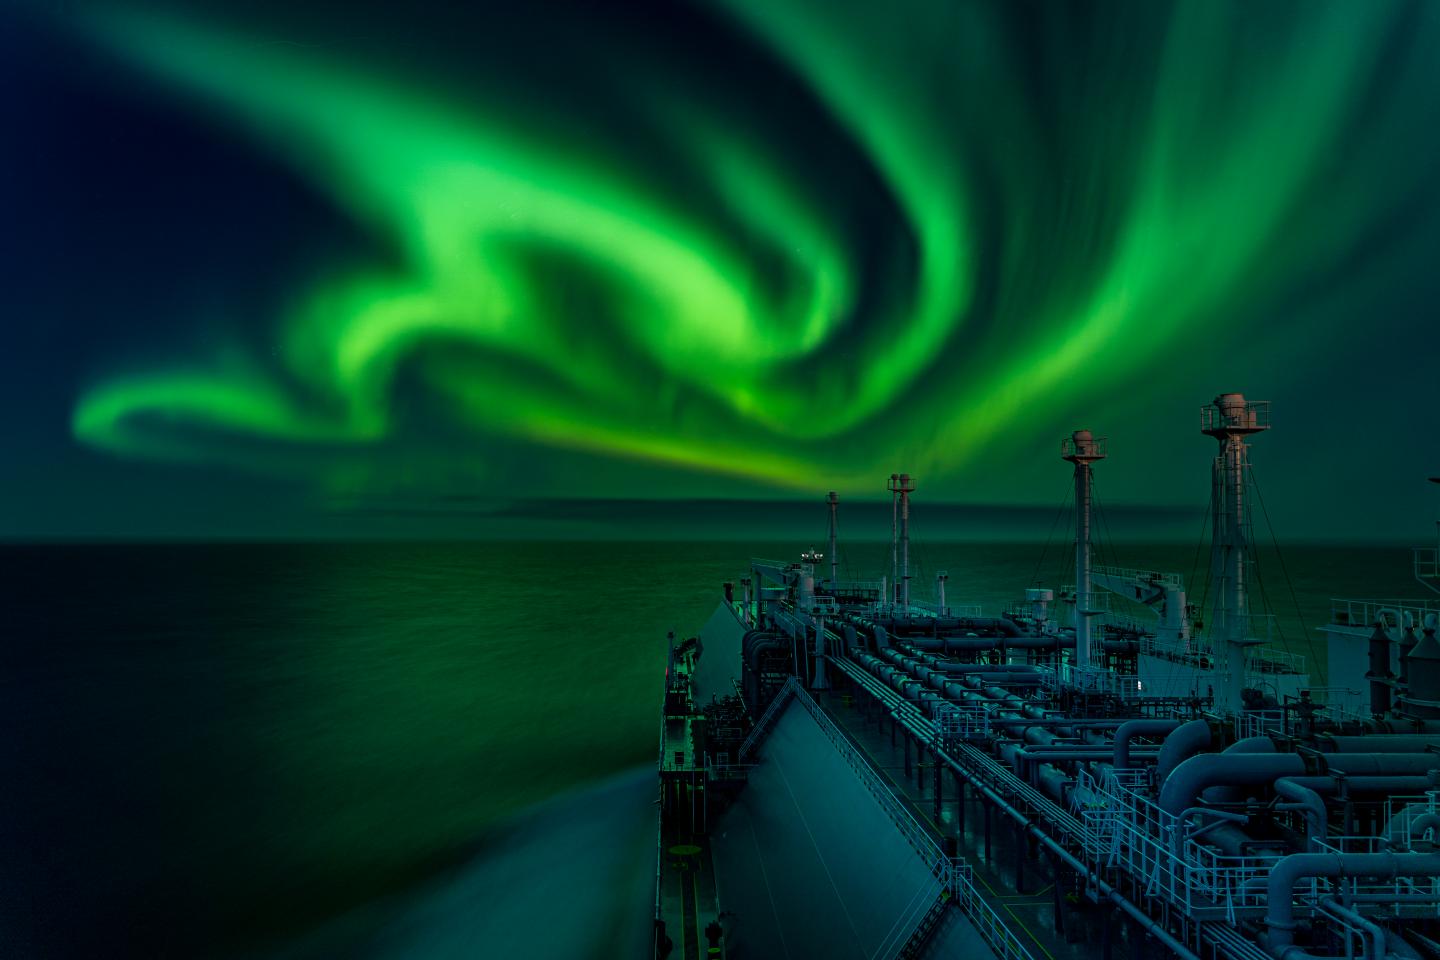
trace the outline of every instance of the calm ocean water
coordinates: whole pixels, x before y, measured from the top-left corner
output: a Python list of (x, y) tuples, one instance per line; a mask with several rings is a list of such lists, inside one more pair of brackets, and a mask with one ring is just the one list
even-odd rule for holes
[[(716, 604), (722, 580), (737, 578), (751, 555), (790, 558), (808, 543), (459, 543), (0, 546), (0, 720), (5, 730), (0, 829), (0, 944), (6, 957), (120, 957), (464, 955), (468, 924), (489, 925), (506, 905), (497, 872), (552, 854), (576, 903), (634, 856), (585, 834), (584, 813), (553, 807), (553, 799), (600, 781), (608, 784), (586, 804), (611, 803), (644, 823), (645, 781), (611, 779), (653, 758), (666, 630), (696, 633)], [(1261, 577), (1293, 653), (1309, 654), (1305, 630), (1326, 621), (1331, 596), (1412, 596), (1408, 552), (1397, 548), (1293, 546), (1283, 552), (1298, 608), (1275, 555), (1260, 554)], [(949, 599), (997, 609), (1038, 576), (1052, 586), (1065, 581), (1066, 545), (915, 544), (916, 594), (926, 595), (935, 570), (949, 570)], [(1192, 574), (1192, 600), (1203, 594), (1204, 567), (1191, 547), (1144, 546), (1104, 554), (1103, 561)], [(850, 544), (841, 557), (854, 576), (888, 567), (888, 544)], [(580, 922), (575, 907), (558, 903), (553, 916), (521, 918), (528, 923)], [(552, 835), (556, 850), (531, 853), (536, 833)], [(465, 900), (452, 892), (469, 876), (476, 895)]]

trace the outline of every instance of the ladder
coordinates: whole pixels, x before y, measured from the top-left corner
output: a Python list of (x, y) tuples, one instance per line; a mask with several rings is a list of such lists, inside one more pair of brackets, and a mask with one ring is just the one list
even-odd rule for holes
[(931, 936), (938, 927), (952, 901), (951, 892), (947, 887), (933, 902), (897, 955), (902, 960), (914, 960), (920, 956)]
[(742, 762), (758, 745), (773, 722), (799, 686), (799, 678), (791, 677), (781, 688), (740, 747), (736, 758), (737, 762)]

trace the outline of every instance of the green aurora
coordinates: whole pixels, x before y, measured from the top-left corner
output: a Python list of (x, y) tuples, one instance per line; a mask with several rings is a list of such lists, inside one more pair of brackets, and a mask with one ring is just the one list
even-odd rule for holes
[[(289, 42), (277, 28), (237, 27), (234, 17), (93, 9), (76, 23), (122, 66), (297, 172), (388, 253), (317, 273), (278, 316), (255, 317), (272, 349), (240, 341), (97, 377), (76, 400), (71, 428), (82, 443), (126, 457), (217, 463), (310, 480), (332, 492), (365, 485), (397, 442), (426, 442), (395, 402), (400, 391), (421, 389), (467, 441), (438, 453), (483, 475), (490, 443), (668, 465), (783, 488), (871, 492), (896, 465), (959, 488), (985, 452), (1017, 437), (1052, 440), (1116, 385), (1155, 384), (1157, 369), (1224, 364), (1242, 335), (1279, 348), (1296, 363), (1324, 348), (1379, 296), (1434, 263), (1437, 141), (1430, 129), (1440, 101), (1440, 19), (1434, 6), (1386, 2), (1120, 4), (1102, 18), (992, 4), (748, 3), (737, 0), (701, 11), (784, 83), (767, 103), (751, 84), (728, 89), (675, 52), (632, 45), (575, 65), (576, 102), (561, 105), (503, 84), (451, 83), (409, 61), (375, 62), (361, 44)], [(585, 97), (648, 138), (631, 148), (618, 137), (585, 150)], [(1345, 273), (1336, 292), (1285, 324), (1270, 322), (1320, 276)], [(796, 115), (817, 137), (777, 135)]]

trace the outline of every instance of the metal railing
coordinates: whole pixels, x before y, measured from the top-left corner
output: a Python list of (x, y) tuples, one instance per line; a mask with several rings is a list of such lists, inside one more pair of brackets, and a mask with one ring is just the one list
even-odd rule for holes
[(1276, 637), (1278, 619), (1275, 614), (1263, 613), (1248, 613), (1241, 615), (1231, 612), (1223, 613), (1226, 623), (1221, 623), (1218, 618), (1213, 625), (1218, 642), (1222, 631), (1228, 632), (1231, 628), (1230, 624), (1237, 622), (1242, 628), (1243, 639), (1265, 643), (1270, 643)]
[(1122, 700), (1132, 700), (1144, 695), (1140, 678), (1135, 675), (1122, 675), (1102, 667), (1079, 667), (1067, 662), (1060, 665), (1058, 669), (1042, 666), (1035, 668), (1043, 688), (1052, 691), (1067, 688), (1112, 696)]
[[(949, 862), (953, 893), (959, 906), (1001, 960), (1035, 960), (1029, 952), (974, 886), (970, 867), (960, 858)], [(933, 746), (938, 736), (936, 725), (911, 704), (853, 662), (844, 658), (830, 657), (832, 663), (918, 732), (922, 743)], [(993, 759), (968, 745), (960, 744), (955, 754), (978, 759), (980, 767), (988, 767), (991, 776), (999, 774), (1014, 782), (1023, 795), (1028, 795), (1036, 806), (1049, 809), (1053, 822), (1063, 828), (1069, 822), (1078, 833), (1079, 821), (1053, 805), (1050, 800), (994, 763)]]
[(1246, 658), (1246, 676), (1256, 676), (1270, 674), (1288, 674), (1307, 675), (1306, 659), (1303, 655), (1295, 654), (1282, 650), (1266, 647), (1261, 647), (1250, 651)]
[(1201, 665), (1204, 660), (1213, 664), (1214, 658), (1213, 646), (1207, 637), (1194, 635), (1183, 638), (1163, 638), (1154, 634), (1142, 634), (1140, 641), (1140, 651), (1144, 654), (1189, 665)]
[(874, 591), (879, 594), (883, 595), (885, 588), (886, 582), (882, 580), (838, 580), (836, 581), (826, 581), (827, 585), (832, 592), (847, 592)]
[[(1413, 916), (1417, 914), (1434, 916), (1440, 900), (1440, 877), (1398, 876), (1389, 879), (1353, 877), (1312, 878), (1298, 885), (1295, 890), (1296, 902), (1306, 909), (1320, 909), (1320, 900), (1330, 898), (1353, 905), (1356, 910), (1371, 916)], [(1317, 843), (1317, 853), (1386, 853), (1392, 846), (1385, 836), (1361, 836), (1330, 836)], [(1422, 808), (1407, 816), (1410, 821), (1428, 811), (1424, 809), (1429, 803), (1426, 797), (1392, 798), (1393, 802), (1403, 802), (1402, 810), (1414, 806)]]
[(1440, 578), (1440, 548), (1413, 548), (1413, 567), (1415, 579), (1422, 581)]
[(917, 956), (925, 941), (932, 932), (951, 895), (949, 886), (939, 887), (930, 882), (922, 882), (873, 953), (872, 957), (882, 957), (888, 960), (905, 960)]
[(918, 601), (912, 600), (909, 607), (939, 617), (979, 617), (984, 615), (982, 605), (965, 603), (959, 604), (946, 604), (944, 608), (940, 608), (937, 603), (930, 601)]
[(1285, 710), (1243, 711), (1235, 716), (1234, 729), (1236, 737), (1240, 739), (1285, 733)]
[(1417, 629), (1423, 624), (1425, 615), (1433, 613), (1440, 614), (1440, 601), (1405, 599), (1393, 599), (1331, 598), (1331, 625), (1371, 628), (1378, 622), (1383, 623), (1387, 629), (1401, 628), (1404, 615), (1408, 613)]
[(916, 852), (928, 862), (945, 861), (947, 866), (942, 882), (949, 884), (948, 859), (925, 827), (907, 810), (864, 756), (807, 691), (796, 683), (792, 688), (792, 697), (807, 710), (832, 744), (871, 793), (887, 815)]
[(982, 898), (973, 880), (973, 868), (967, 863), (959, 863), (954, 873), (954, 893), (957, 904), (1000, 960), (1033, 960), (1033, 956), (1012, 930), (1007, 927), (992, 906)]
[(942, 739), (947, 743), (987, 739), (991, 732), (991, 709), (985, 703), (967, 701), (956, 705), (938, 717)]
[(786, 610), (779, 610), (774, 615), (773, 620), (776, 627), (793, 639), (805, 634), (807, 625), (791, 612)]
[(1121, 614), (1113, 612), (1102, 621), (1102, 626), (1113, 632), (1128, 632), (1140, 635), (1154, 635), (1163, 622), (1158, 616), (1153, 614), (1144, 618), (1129, 614)]
[(1308, 686), (1312, 702), (1324, 708), (1324, 717), (1335, 722), (1360, 722), (1372, 719), (1372, 715), (1367, 708), (1355, 709), (1340, 704), (1368, 703), (1368, 693), (1360, 688), (1352, 688), (1338, 685)]
[(1172, 586), (1178, 588), (1183, 588), (1183, 576), (1177, 573), (1168, 573), (1137, 568), (1130, 568), (1114, 566), (1097, 565), (1091, 567), (1092, 576), (1108, 576), (1126, 580), (1152, 584), (1159, 586)]
[(1197, 919), (1221, 919), (1233, 923), (1242, 911), (1253, 914), (1266, 904), (1263, 880), (1275, 862), (1275, 856), (1225, 856), (1191, 838), (1196, 828), (1163, 811), (1142, 792), (1142, 779), (1136, 772), (1126, 776), (1116, 772), (1099, 781), (1088, 777), (1080, 781), (1099, 801), (1082, 810), (1086, 853), (1096, 869), (1118, 869), (1135, 878), (1146, 896), (1158, 899)]
[(1062, 585), (1059, 596), (1060, 602), (1076, 604), (1079, 610), (1090, 615), (1108, 614), (1112, 608), (1110, 600), (1113, 594), (1105, 590), (1094, 590), (1082, 595), (1077, 592), (1076, 585), (1072, 584)]
[(712, 761), (706, 764), (707, 780), (712, 781), (747, 781), (750, 773), (757, 765), (749, 763), (733, 763), (725, 761)]
[(1063, 438), (1061, 442), (1061, 455), (1063, 459), (1075, 456), (1105, 458), (1108, 454), (1108, 437), (1100, 437), (1077, 441), (1072, 437)]
[(792, 676), (782, 686), (741, 745), (736, 755), (739, 762), (743, 762), (758, 744), (783, 709), (785, 704), (800, 688), (799, 679)]
[(1270, 425), (1270, 401), (1246, 401), (1241, 405), (1226, 409), (1211, 403), (1200, 408), (1201, 432), (1223, 432), (1230, 430), (1240, 432), (1269, 429)]
[[(1384, 834), (1396, 841), (1402, 842), (1407, 846), (1412, 846), (1418, 841), (1424, 842), (1426, 830), (1415, 830), (1415, 822), (1419, 817), (1429, 814), (1440, 813), (1440, 791), (1432, 791), (1422, 796), (1401, 797), (1392, 797)], [(1431, 834), (1433, 843), (1440, 849), (1440, 829)]]

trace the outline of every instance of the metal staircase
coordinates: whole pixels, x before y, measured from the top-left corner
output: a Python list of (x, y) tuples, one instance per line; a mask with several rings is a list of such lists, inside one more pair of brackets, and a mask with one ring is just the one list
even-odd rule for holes
[(897, 955), (900, 960), (914, 960), (922, 955), (925, 947), (945, 916), (947, 908), (952, 904), (951, 890), (945, 889), (934, 901), (927, 912), (921, 919)]
[(792, 676), (780, 689), (742, 744), (737, 754), (737, 762), (743, 762), (760, 743), (783, 709), (799, 688), (799, 679)]

